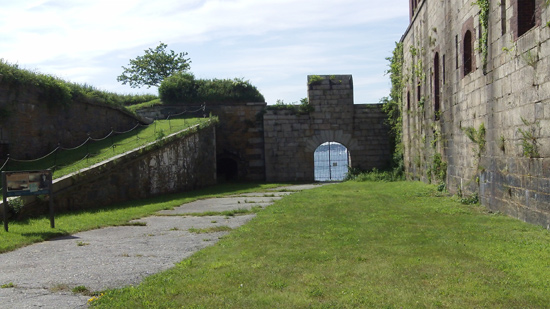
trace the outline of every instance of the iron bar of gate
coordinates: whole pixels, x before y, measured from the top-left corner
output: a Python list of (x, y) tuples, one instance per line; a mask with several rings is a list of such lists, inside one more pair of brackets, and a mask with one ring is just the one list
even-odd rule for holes
[(328, 152), (329, 157), (328, 159), (329, 171), (329, 180), (332, 180), (332, 176), (331, 159), (331, 142), (329, 142), (328, 144), (329, 148), (328, 146), (329, 154)]

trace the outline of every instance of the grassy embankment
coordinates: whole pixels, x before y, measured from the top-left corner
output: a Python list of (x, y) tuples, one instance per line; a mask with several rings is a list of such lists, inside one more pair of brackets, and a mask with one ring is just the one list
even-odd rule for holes
[(56, 154), (52, 154), (43, 159), (32, 162), (18, 162), (10, 161), (4, 170), (32, 170), (53, 168), (53, 173), (54, 179), (77, 171), (86, 168), (115, 156), (147, 144), (163, 137), (182, 130), (193, 125), (205, 123), (209, 119), (203, 118), (192, 118), (190, 119), (182, 119), (160, 120), (146, 127), (139, 127), (130, 132), (122, 134), (115, 134), (100, 141), (89, 141), (84, 145), (73, 150), (58, 150)]
[[(145, 145), (166, 136), (196, 125), (205, 125), (209, 119), (191, 118), (193, 119), (177, 119), (157, 121), (147, 127), (140, 127), (128, 133), (113, 135), (100, 141), (90, 141), (85, 145), (73, 150), (61, 150), (42, 159), (32, 162), (18, 162), (10, 161), (3, 169), (8, 171), (19, 170), (35, 170), (51, 168), (53, 172), (53, 177), (57, 178), (89, 167), (95, 164)], [(87, 225), (74, 229), (70, 228), (64, 231), (50, 231), (46, 233), (37, 232), (41, 227), (33, 227), (31, 223), (22, 234), (29, 233), (29, 237), (20, 237), (12, 240), (13, 235), (9, 236), (9, 240), (1, 238), (0, 252), (4, 252), (27, 244), (84, 229), (94, 228)], [(9, 201), (10, 207), (17, 213), (22, 204), (16, 199)], [(36, 220), (21, 222), (20, 226), (25, 226), (28, 222), (36, 222)], [(18, 222), (11, 222), (9, 226), (18, 226)], [(100, 227), (111, 223), (99, 223)], [(0, 200), (2, 195), (0, 191)]]
[(259, 212), (257, 217), (246, 225), (233, 231), (213, 246), (199, 252), (167, 271), (147, 278), (141, 285), (107, 292), (91, 305), (103, 308), (342, 308), (383, 307), (426, 308), (440, 307), (463, 308), (540, 308), (548, 306), (550, 299), (550, 234), (543, 228), (524, 223), (502, 215), (489, 213), (481, 206), (460, 204), (454, 199), (438, 195), (434, 187), (415, 182), (374, 183), (349, 181), (292, 195)]

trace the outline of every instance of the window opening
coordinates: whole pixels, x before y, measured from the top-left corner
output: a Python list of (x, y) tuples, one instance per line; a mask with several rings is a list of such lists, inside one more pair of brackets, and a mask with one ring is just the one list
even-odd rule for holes
[(458, 35), (456, 35), (455, 38), (455, 54), (456, 56), (455, 58), (456, 66), (457, 71), (459, 67), (459, 54), (458, 39)]
[(443, 84), (447, 83), (446, 82), (446, 60), (445, 62), (446, 58), (444, 54), (442, 57), (442, 72), (443, 70), (442, 74)]
[(439, 60), (439, 54), (435, 52), (434, 63), (434, 75), (433, 73), (434, 78), (433, 82), (434, 86), (434, 116), (435, 120), (439, 120), (440, 100), (440, 83), (439, 72), (440, 70), (439, 65), (440, 67)]
[(464, 60), (463, 62), (464, 76), (472, 72), (472, 35), (470, 30), (467, 30), (464, 36), (463, 45), (463, 54)]
[(348, 171), (349, 161), (349, 152), (345, 146), (336, 142), (326, 142), (317, 147), (314, 153), (314, 167), (315, 181), (343, 181)]
[(506, 33), (506, 0), (502, 0), (500, 1), (501, 7), (500, 6), (501, 11), (501, 35), (507, 34)]
[(517, 6), (518, 10), (518, 18), (517, 22), (518, 26), (518, 37), (522, 35), (535, 26), (536, 22), (535, 15), (535, 0), (518, 0)]

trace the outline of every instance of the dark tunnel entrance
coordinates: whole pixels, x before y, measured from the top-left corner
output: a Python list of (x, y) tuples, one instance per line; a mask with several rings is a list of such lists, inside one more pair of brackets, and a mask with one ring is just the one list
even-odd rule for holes
[(234, 160), (230, 158), (224, 157), (226, 158), (219, 158), (217, 161), (217, 177), (218, 181), (223, 181), (234, 180), (238, 178), (238, 163)]

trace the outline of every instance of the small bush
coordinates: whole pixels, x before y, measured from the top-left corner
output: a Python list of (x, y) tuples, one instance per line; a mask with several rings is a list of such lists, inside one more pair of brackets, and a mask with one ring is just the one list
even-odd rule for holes
[(307, 114), (315, 110), (313, 106), (309, 104), (309, 102), (307, 98), (303, 98), (300, 100), (300, 104), (290, 103), (286, 103), (282, 100), (277, 100), (276, 104), (267, 106), (266, 109), (275, 111), (280, 110), (286, 110), (290, 111), (294, 114)]
[(312, 75), (308, 76), (308, 85), (316, 85), (320, 84), (323, 80), (324, 78), (318, 75)]
[(85, 288), (87, 287), (80, 285), (82, 286), (77, 286), (72, 289), (72, 293), (76, 294), (91, 295), (91, 293), (88, 288)]
[(384, 171), (379, 171), (378, 169), (374, 168), (370, 171), (365, 172), (358, 169), (351, 168), (346, 175), (345, 179), (346, 181), (350, 180), (362, 182), (365, 181), (388, 182), (400, 181), (404, 180), (403, 171), (399, 169), (395, 169)]
[(201, 104), (206, 102), (225, 103), (265, 102), (265, 100), (262, 94), (252, 85), (249, 82), (242, 79), (195, 79), (194, 75), (189, 73), (177, 73), (165, 79), (159, 87), (159, 96), (164, 103), (175, 104)]
[(460, 198), (460, 202), (465, 205), (471, 205), (478, 204), (479, 202), (479, 197), (477, 193), (475, 193), (469, 196)]

